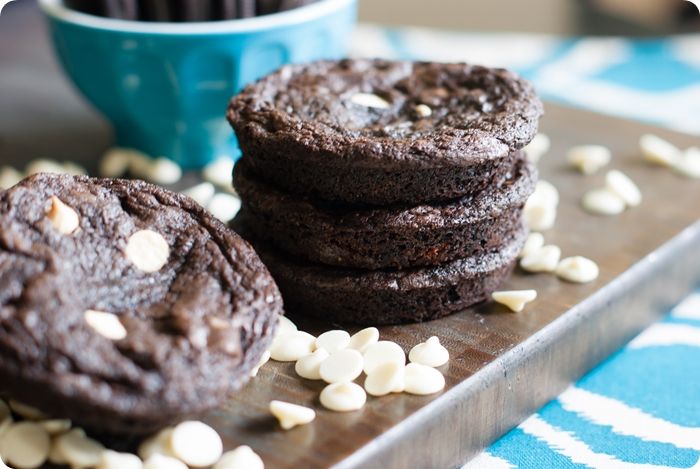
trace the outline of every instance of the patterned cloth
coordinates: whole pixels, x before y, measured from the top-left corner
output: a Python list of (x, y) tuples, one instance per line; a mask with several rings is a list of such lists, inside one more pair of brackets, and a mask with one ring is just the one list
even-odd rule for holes
[[(603, 468), (607, 469), (700, 468), (700, 295), (699, 291), (685, 300), (664, 319), (647, 329), (625, 347), (466, 465), (466, 469), (546, 468)], [(560, 39), (548, 36), (501, 34), (495, 35), (452, 33), (418, 29), (389, 30), (366, 26), (358, 29), (353, 55), (445, 61), (466, 61), (514, 69), (534, 82), (540, 94), (546, 98), (609, 114), (651, 122), (678, 130), (700, 135), (700, 35), (633, 41), (617, 38)]]

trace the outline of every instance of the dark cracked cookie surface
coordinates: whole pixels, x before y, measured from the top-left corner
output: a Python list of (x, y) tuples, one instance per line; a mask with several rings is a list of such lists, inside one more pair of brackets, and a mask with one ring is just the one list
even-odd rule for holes
[(467, 196), (453, 201), (435, 204), (400, 207), (353, 209), (321, 203), (313, 199), (284, 192), (256, 179), (249, 170), (246, 158), (239, 160), (234, 171), (234, 186), (244, 201), (238, 220), (256, 236), (297, 257), (312, 261), (341, 267), (373, 269), (430, 266), (457, 259), (490, 252), (497, 248), (521, 226), (522, 206), (534, 189), (536, 170), (519, 151), (515, 164), (493, 182), (492, 186), (475, 196)]
[(529, 142), (535, 134), (543, 108), (532, 87), (512, 72), (464, 64), (446, 64), (358, 59), (286, 66), (248, 87), (231, 101), (227, 115), (254, 172), (288, 191), (307, 194), (326, 200), (358, 204), (420, 203), (459, 197), (484, 189), (512, 153)]
[(0, 195), (0, 390), (57, 418), (71, 418), (76, 424), (109, 432), (143, 433), (222, 404), (223, 399), (244, 383), (270, 341), (283, 306), (276, 285), (250, 245), (188, 198), (140, 181), (112, 180), (42, 174), (29, 178)]
[(292, 314), (308, 315), (332, 322), (371, 325), (395, 324), (433, 320), (465, 309), (488, 298), (511, 273), (526, 236), (526, 229), (521, 225), (495, 252), (451, 261), (434, 267), (424, 267), (396, 270), (392, 269), (371, 271), (324, 266), (294, 259), (247, 233), (237, 217), (232, 223), (235, 229), (252, 242), (278, 284), (283, 296), (286, 310)]

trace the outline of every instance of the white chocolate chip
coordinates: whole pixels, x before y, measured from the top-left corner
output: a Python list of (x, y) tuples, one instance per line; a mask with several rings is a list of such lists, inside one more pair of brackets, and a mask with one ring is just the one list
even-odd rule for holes
[(186, 465), (181, 461), (175, 458), (156, 453), (149, 457), (143, 464), (143, 469), (188, 469)]
[(9, 405), (12, 411), (24, 418), (30, 420), (44, 420), (48, 417), (42, 411), (32, 406), (10, 399), (9, 401)]
[(417, 104), (415, 108), (416, 113), (421, 117), (430, 117), (432, 114), (432, 109), (428, 106), (424, 104)]
[(152, 457), (153, 455), (158, 454), (166, 456), (174, 456), (170, 442), (173, 429), (171, 426), (163, 429), (151, 437), (145, 440), (139, 445), (138, 454), (144, 461)]
[(50, 200), (52, 205), (47, 213), (47, 216), (56, 230), (63, 234), (72, 234), (79, 226), (79, 217), (76, 211), (64, 203), (57, 196), (52, 196)]
[(626, 205), (631, 207), (640, 205), (642, 199), (642, 195), (637, 185), (626, 175), (622, 172), (617, 170), (611, 170), (606, 175), (605, 181), (607, 189), (622, 199)]
[(233, 219), (240, 209), (241, 207), (241, 199), (233, 195), (222, 193), (220, 193), (213, 196), (207, 205), (207, 210), (215, 217), (225, 223)]
[(204, 180), (221, 187), (227, 187), (231, 186), (234, 163), (232, 159), (228, 157), (221, 157), (209, 164), (203, 169), (202, 174)]
[(350, 341), (347, 347), (353, 349), (360, 351), (363, 354), (369, 346), (373, 344), (378, 342), (379, 336), (379, 330), (375, 327), (369, 327), (359, 331), (351, 336)]
[(82, 430), (74, 429), (66, 433), (57, 437), (55, 441), (57, 449), (70, 465), (78, 467), (92, 467), (98, 464), (102, 456), (104, 448), (100, 443), (87, 437)]
[(292, 321), (285, 316), (280, 316), (277, 333), (279, 334), (291, 332), (297, 332), (298, 328)]
[(0, 421), (4, 421), (6, 418), (11, 416), (11, 412), (10, 408), (6, 402), (0, 399)]
[(27, 469), (40, 467), (47, 459), (50, 449), (50, 438), (48, 434), (39, 424), (32, 422), (21, 422), (12, 425), (5, 433), (0, 441), (0, 453), (6, 462), (11, 466)]
[(0, 170), (0, 189), (7, 189), (15, 185), (23, 179), (24, 175), (20, 172), (14, 168), (9, 166), (3, 166)]
[(57, 446), (54, 438), (52, 442), (48, 457), (48, 461), (53, 464), (58, 465), (66, 465), (69, 463), (62, 454)]
[(87, 175), (87, 170), (83, 167), (71, 161), (63, 162), (64, 171), (68, 174), (76, 176), (82, 176)]
[(170, 437), (170, 445), (176, 457), (191, 467), (205, 467), (214, 464), (221, 456), (223, 452), (223, 444), (219, 435), (213, 428), (199, 421), (186, 421), (175, 426)]
[(364, 360), (362, 355), (359, 351), (352, 349), (344, 349), (331, 353), (329, 357), (320, 364), (320, 375), (322, 379), (328, 383), (350, 382), (357, 378), (363, 371)]
[(556, 221), (557, 211), (557, 206), (537, 199), (526, 201), (526, 203), (523, 211), (523, 216), (526, 224), (531, 230), (545, 231), (554, 227)]
[(142, 469), (143, 464), (140, 458), (134, 454), (126, 453), (121, 453), (111, 450), (107, 450), (102, 453), (102, 457), (94, 469)]
[(599, 274), (599, 269), (597, 264), (593, 261), (587, 258), (580, 256), (574, 256), (562, 259), (559, 263), (556, 270), (556, 275), (561, 278), (570, 282), (577, 283), (587, 283), (596, 279)]
[(3, 419), (0, 423), (0, 441), (4, 435), (14, 423), (14, 421), (11, 415), (9, 415)]
[(272, 359), (276, 361), (287, 362), (296, 361), (305, 356), (311, 353), (315, 350), (315, 336), (302, 331), (295, 331), (277, 335), (273, 341), (270, 350)]
[(130, 168), (132, 160), (139, 159), (148, 160), (148, 157), (144, 154), (136, 150), (124, 148), (115, 147), (108, 150), (103, 156), (100, 163), (99, 172), (100, 176), (104, 177), (113, 178), (123, 176)]
[(160, 157), (150, 162), (150, 164), (145, 175), (147, 180), (154, 183), (163, 185), (164, 184), (174, 184), (180, 180), (182, 176), (182, 169), (176, 162), (164, 157)]
[(320, 403), (328, 409), (338, 412), (345, 412), (357, 410), (363, 407), (366, 401), (366, 394), (362, 387), (352, 382), (337, 383), (330, 384), (324, 388), (320, 394)]
[(50, 435), (56, 435), (67, 432), (71, 428), (72, 424), (71, 420), (67, 419), (52, 419), (48, 420), (45, 420), (38, 422)]
[(349, 333), (343, 330), (332, 330), (323, 333), (316, 338), (316, 348), (325, 348), (330, 353), (346, 348), (350, 341), (350, 337)]
[(390, 107), (390, 103), (378, 96), (374, 94), (370, 93), (355, 93), (350, 99), (351, 102), (357, 105), (366, 107), (382, 109), (386, 109)]
[(525, 151), (528, 158), (531, 162), (536, 163), (541, 159), (541, 157), (549, 151), (551, 145), (551, 141), (547, 135), (540, 133), (538, 133), (529, 144), (524, 147), (524, 151)]
[(191, 198), (201, 206), (205, 208), (215, 194), (215, 188), (212, 183), (207, 182), (203, 182), (187, 189), (182, 191), (183, 194)]
[(233, 450), (224, 453), (221, 458), (213, 467), (213, 469), (264, 469), (264, 464), (261, 458), (248, 446), (243, 445)]
[(439, 371), (431, 367), (415, 363), (410, 363), (405, 368), (404, 375), (405, 387), (404, 391), (409, 394), (422, 395), (427, 395), (439, 392), (445, 387), (445, 378)]
[(297, 426), (307, 424), (314, 420), (316, 415), (314, 410), (307, 407), (302, 406), (277, 400), (270, 401), (269, 409), (273, 416), (277, 418), (281, 426), (284, 430), (288, 430)]
[(538, 293), (534, 290), (513, 290), (509, 291), (497, 291), (492, 293), (492, 299), (497, 302), (506, 306), (514, 312), (521, 312), (526, 304), (536, 299)]
[(131, 235), (128, 240), (125, 250), (126, 256), (139, 270), (149, 273), (158, 272), (167, 262), (169, 257), (170, 251), (169, 245), (162, 235), (152, 230), (140, 230)]
[(134, 177), (145, 180), (149, 180), (151, 169), (153, 165), (153, 161), (150, 156), (140, 152), (131, 152), (129, 160), (129, 173)]
[(389, 341), (380, 341), (367, 347), (364, 353), (364, 370), (366, 374), (370, 374), (376, 367), (385, 363), (392, 362), (398, 363), (402, 365), (406, 364), (406, 358), (403, 349), (396, 343)]
[(388, 362), (374, 368), (371, 373), (367, 375), (364, 383), (364, 387), (367, 393), (373, 396), (383, 396), (390, 393), (401, 392), (404, 390), (404, 372), (405, 366), (396, 362)]
[(518, 257), (521, 258), (531, 254), (541, 249), (544, 245), (544, 237), (542, 234), (535, 232), (529, 234), (527, 239)]
[(614, 215), (622, 213), (625, 209), (626, 205), (624, 200), (615, 193), (606, 188), (600, 188), (591, 190), (585, 194), (582, 199), (582, 206), (588, 213), (599, 215)]
[(312, 353), (301, 358), (295, 363), (295, 372), (302, 378), (313, 380), (321, 380), (320, 366), (330, 355), (328, 351), (322, 348), (319, 348)]
[(643, 156), (647, 161), (658, 165), (670, 167), (674, 166), (681, 157), (681, 152), (676, 146), (665, 140), (653, 134), (645, 134), (640, 138), (639, 145)]
[(409, 353), (409, 359), (411, 362), (433, 367), (438, 367), (443, 365), (449, 361), (449, 352), (440, 342), (438, 337), (432, 335), (426, 342), (418, 344), (411, 349)]
[(567, 160), (571, 165), (585, 175), (593, 174), (610, 163), (612, 155), (610, 149), (601, 145), (584, 145), (571, 148), (567, 153)]
[(555, 245), (546, 245), (540, 249), (523, 257), (520, 261), (520, 267), (525, 271), (534, 273), (545, 272), (554, 272), (557, 266), (561, 256), (561, 249)]
[(25, 169), (25, 173), (29, 176), (40, 173), (64, 174), (68, 173), (63, 165), (56, 161), (44, 159), (37, 159), (29, 163)]
[(84, 313), (84, 319), (88, 325), (101, 335), (111, 340), (123, 340), (127, 335), (127, 331), (119, 319), (117, 315), (110, 313), (93, 310), (86, 310)]
[(261, 367), (268, 362), (271, 356), (270, 350), (266, 350), (261, 357), (259, 361), (255, 367), (251, 370), (251, 376), (253, 377), (257, 376), (258, 373)]
[(530, 197), (536, 199), (541, 199), (551, 204), (556, 205), (559, 203), (559, 198), (560, 198), (558, 189), (551, 183), (545, 180), (539, 180), (536, 184), (535, 189), (533, 193)]
[(691, 147), (686, 150), (678, 161), (674, 164), (673, 168), (677, 173), (689, 178), (700, 179), (700, 148), (696, 147)]

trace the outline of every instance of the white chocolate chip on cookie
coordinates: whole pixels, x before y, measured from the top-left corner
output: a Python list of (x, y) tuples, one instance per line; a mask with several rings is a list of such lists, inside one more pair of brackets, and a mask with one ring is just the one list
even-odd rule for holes
[(116, 314), (93, 310), (86, 310), (84, 313), (84, 319), (88, 325), (101, 335), (111, 340), (119, 340), (124, 339), (128, 333)]
[(76, 211), (64, 203), (57, 196), (51, 196), (51, 206), (47, 214), (47, 216), (56, 230), (63, 234), (72, 234), (79, 226), (79, 217)]
[(350, 98), (351, 102), (360, 106), (372, 108), (385, 109), (389, 108), (390, 106), (389, 102), (378, 96), (374, 94), (368, 93), (356, 93)]
[(163, 236), (156, 232), (151, 230), (140, 230), (131, 235), (128, 240), (125, 251), (127, 257), (138, 269), (148, 273), (158, 272), (167, 262), (169, 257), (170, 251), (169, 245)]

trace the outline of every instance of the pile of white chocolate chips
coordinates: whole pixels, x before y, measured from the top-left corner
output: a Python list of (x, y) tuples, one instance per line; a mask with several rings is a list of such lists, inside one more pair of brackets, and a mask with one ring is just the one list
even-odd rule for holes
[[(407, 358), (403, 348), (395, 342), (380, 339), (379, 330), (372, 326), (352, 334), (343, 330), (330, 330), (316, 337), (299, 329), (288, 318), (281, 318), (276, 338), (253, 372), (254, 377), (267, 361), (293, 362), (296, 375), (306, 380), (323, 380), (326, 384), (319, 397), (321, 406), (335, 412), (357, 411), (365, 405), (368, 394), (376, 398), (394, 393), (425, 395), (438, 393), (445, 388), (445, 378), (438, 369), (449, 361), (449, 352), (435, 336), (411, 348)], [(224, 453), (221, 438), (214, 429), (199, 421), (188, 421), (164, 429), (141, 443), (136, 454), (115, 452), (106, 448), (68, 420), (50, 418), (38, 410), (18, 402), (0, 400), (0, 458), (0, 468), (33, 469), (47, 462), (74, 468), (121, 469), (180, 469), (209, 467), (215, 469), (262, 469), (263, 460), (246, 445)], [(594, 261), (579, 255), (563, 258), (560, 247), (545, 242), (544, 232), (555, 226), (559, 194), (553, 184), (541, 180), (524, 207), (524, 216), (531, 232), (520, 255), (519, 268), (531, 273), (551, 273), (568, 282), (589, 283), (598, 277), (600, 270)], [(224, 222), (233, 219), (241, 205), (231, 187), (232, 160), (223, 158), (202, 170), (204, 182), (182, 191)], [(116, 177), (128, 174), (159, 184), (170, 185), (180, 181), (182, 170), (175, 163), (163, 158), (152, 159), (134, 150), (114, 149), (105, 154), (100, 167), (100, 176)], [(620, 170), (611, 170), (606, 174), (604, 187), (593, 188), (581, 196), (581, 207), (590, 214), (611, 216), (642, 204), (642, 194), (636, 184)], [(640, 140), (640, 152), (649, 163), (671, 169), (685, 177), (700, 178), (700, 148), (691, 148), (684, 151), (654, 135), (644, 135)], [(168, 258), (168, 245), (159, 233), (143, 230), (131, 235), (125, 253), (141, 270), (152, 272), (159, 270)], [(40, 172), (85, 174), (85, 170), (76, 164), (35, 159), (21, 172), (7, 166), (0, 168), (0, 189), (12, 186), (26, 176)], [(596, 173), (612, 161), (611, 150), (601, 145), (582, 145), (570, 149), (566, 156), (570, 165), (584, 175)], [(316, 410), (294, 403), (272, 400), (268, 409), (285, 431), (315, 420)], [(89, 310), (85, 312), (86, 323), (111, 340), (123, 338), (125, 331), (118, 318), (110, 313)], [(68, 236), (79, 226), (78, 213), (54, 196), (48, 216), (58, 231)], [(518, 313), (538, 296), (535, 290), (494, 291), (492, 299)], [(550, 141), (540, 133), (526, 149), (529, 159), (535, 163), (549, 150)]]

